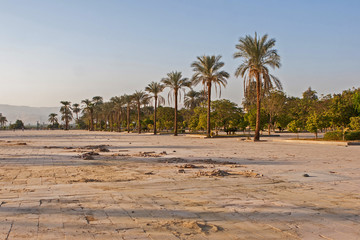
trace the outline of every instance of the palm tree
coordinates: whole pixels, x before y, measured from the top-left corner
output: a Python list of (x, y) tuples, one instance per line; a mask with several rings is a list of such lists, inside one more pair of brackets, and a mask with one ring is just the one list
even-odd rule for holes
[(192, 78), (192, 82), (195, 86), (202, 82), (207, 92), (207, 137), (210, 137), (211, 127), (210, 121), (211, 101), (211, 90), (213, 84), (215, 88), (216, 91), (218, 86), (221, 94), (221, 86), (225, 87), (227, 83), (227, 78), (229, 78), (229, 74), (225, 71), (219, 71), (224, 66), (224, 62), (220, 62), (221, 56), (219, 55), (217, 56), (207, 56), (197, 57), (197, 61), (193, 62), (190, 67), (193, 67), (194, 74)]
[(5, 125), (7, 121), (8, 122), (6, 117), (4, 116), (0, 113), (0, 125), (2, 129)]
[(49, 114), (49, 116), (48, 121), (53, 125), (58, 122), (57, 115), (56, 113), (53, 113)]
[(184, 98), (184, 106), (189, 109), (192, 110), (196, 107), (200, 105), (200, 99), (201, 101), (200, 95), (201, 93), (196, 91), (192, 89), (188, 92), (187, 92)]
[[(101, 106), (103, 103), (103, 98), (100, 96), (94, 96), (92, 99), (92, 101), (94, 105), (94, 109), (95, 119), (96, 121), (95, 126), (96, 130), (98, 129), (99, 119), (101, 110)], [(100, 124), (99, 128), (101, 129), (101, 121)]]
[(122, 114), (123, 106), (125, 101), (124, 100), (124, 96), (119, 97), (117, 96), (110, 98), (111, 103), (112, 101), (114, 106), (115, 115), (114, 117), (116, 118), (118, 131), (120, 132), (121, 130), (121, 124)]
[(172, 94), (174, 95), (175, 105), (175, 109), (174, 128), (174, 136), (177, 136), (177, 117), (178, 99), (178, 95), (181, 94), (180, 90), (183, 90), (185, 93), (185, 87), (190, 87), (191, 83), (189, 82), (188, 78), (183, 78), (181, 72), (180, 72), (175, 71), (168, 73), (166, 78), (164, 78), (160, 81), (165, 85), (163, 86), (170, 88), (170, 90), (168, 94), (168, 97), (169, 103), (172, 98)]
[(137, 123), (138, 130), (139, 135), (141, 133), (141, 129), (140, 112), (140, 108), (142, 104), (146, 103), (149, 98), (149, 97), (145, 92), (141, 91), (134, 91), (136, 92), (132, 95), (133, 97), (133, 99), (137, 105), (138, 119), (138, 125)]
[(76, 120), (78, 124), (79, 119), (78, 115), (81, 110), (80, 105), (81, 104), (75, 103), (72, 105), (72, 109), (73, 113), (77, 114), (76, 115)]
[(82, 103), (86, 105), (83, 108), (83, 112), (87, 113), (89, 118), (89, 130), (92, 131), (94, 130), (94, 105), (92, 101), (88, 99), (84, 99), (86, 100), (82, 100)]
[(161, 93), (163, 91), (164, 87), (162, 84), (155, 82), (151, 82), (144, 90), (152, 94), (153, 94), (154, 102), (154, 134), (155, 136), (157, 132), (156, 123), (157, 120), (156, 115), (157, 109), (157, 105), (165, 102), (164, 98), (158, 94)]
[(71, 108), (70, 109), (71, 103), (68, 101), (60, 101), (62, 102), (60, 103), (64, 105), (60, 108), (60, 111), (62, 114), (61, 120), (65, 122), (65, 130), (68, 130), (69, 128), (69, 123), (72, 119), (72, 115)]
[(254, 141), (260, 141), (260, 120), (261, 98), (262, 89), (265, 93), (269, 89), (274, 88), (273, 83), (280, 91), (282, 88), (281, 82), (274, 76), (269, 73), (269, 67), (274, 69), (280, 67), (280, 57), (277, 52), (277, 50), (273, 48), (275, 45), (275, 39), (269, 39), (267, 34), (262, 37), (258, 37), (256, 32), (254, 38), (248, 35), (243, 38), (240, 38), (239, 43), (235, 46), (239, 51), (234, 54), (234, 58), (243, 58), (243, 61), (237, 69), (234, 76), (238, 77), (241, 76), (244, 80), (244, 92), (246, 93), (252, 82), (256, 82), (257, 108), (256, 125)]
[(130, 130), (130, 114), (131, 104), (133, 100), (133, 95), (129, 95), (125, 94), (124, 96), (123, 94), (124, 103), (126, 103), (127, 107), (126, 106), (127, 112), (127, 131), (129, 134)]

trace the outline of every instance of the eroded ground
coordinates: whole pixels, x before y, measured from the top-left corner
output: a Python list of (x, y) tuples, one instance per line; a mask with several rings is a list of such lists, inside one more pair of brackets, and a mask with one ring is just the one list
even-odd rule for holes
[(184, 137), (89, 132), (85, 131), (42, 131), (4, 132), (0, 133), (0, 239), (360, 239), (360, 146), (340, 146), (282, 143), (269, 141), (258, 143), (240, 141), (236, 138), (204, 139)]

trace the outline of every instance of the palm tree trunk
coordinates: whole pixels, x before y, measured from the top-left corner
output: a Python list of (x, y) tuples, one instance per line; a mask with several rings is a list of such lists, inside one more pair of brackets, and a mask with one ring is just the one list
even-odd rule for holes
[(255, 132), (254, 141), (259, 141), (260, 139), (260, 116), (261, 104), (260, 97), (261, 92), (260, 90), (261, 86), (260, 81), (260, 76), (258, 72), (256, 75), (256, 79), (257, 101), (257, 110), (256, 121), (256, 125)]
[(130, 126), (129, 128), (130, 122), (130, 107), (128, 103), (127, 108), (127, 131), (129, 134), (130, 130)]
[(175, 112), (174, 127), (174, 136), (177, 136), (178, 135), (177, 130), (177, 107), (178, 101), (177, 103), (178, 94), (178, 90), (176, 90), (178, 89), (174, 90), (175, 100)]
[(272, 118), (270, 113), (269, 117), (268, 130), (268, 135), (272, 134), (271, 133), (271, 126)]
[(94, 123), (93, 112), (90, 112), (90, 117), (91, 121), (90, 130), (93, 131), (94, 131)]
[(140, 103), (138, 103), (138, 108), (137, 106), (138, 110), (138, 132), (140, 135), (141, 131), (140, 116)]
[(154, 112), (154, 135), (158, 134), (157, 133), (156, 123), (156, 119), (157, 115), (156, 117), (157, 107), (157, 96), (155, 96)]
[(121, 110), (120, 108), (118, 115), (118, 132), (121, 132)]
[(207, 106), (208, 104), (207, 109), (207, 137), (210, 137), (211, 135), (211, 127), (210, 118), (211, 102), (211, 82), (207, 84), (208, 90), (208, 101)]

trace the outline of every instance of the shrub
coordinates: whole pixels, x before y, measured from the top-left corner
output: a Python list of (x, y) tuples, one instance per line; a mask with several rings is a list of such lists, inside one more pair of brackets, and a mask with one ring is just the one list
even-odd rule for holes
[(349, 132), (346, 132), (345, 137), (346, 140), (360, 140), (360, 131), (353, 131)]
[[(333, 131), (331, 132), (327, 132), (324, 136), (324, 140), (343, 140), (343, 132), (341, 131)], [(345, 132), (345, 140), (360, 140), (360, 131), (351, 131), (349, 132)]]
[(325, 133), (324, 138), (324, 140), (341, 140), (343, 139), (343, 135), (342, 131), (333, 131)]

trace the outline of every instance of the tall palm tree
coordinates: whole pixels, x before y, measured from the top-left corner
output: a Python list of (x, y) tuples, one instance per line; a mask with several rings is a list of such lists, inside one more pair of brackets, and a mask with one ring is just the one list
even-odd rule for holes
[(135, 93), (131, 96), (133, 96), (133, 100), (134, 100), (137, 106), (138, 118), (138, 123), (137, 125), (139, 135), (141, 133), (141, 129), (140, 112), (140, 108), (142, 104), (146, 103), (146, 102), (149, 98), (149, 97), (145, 92), (141, 91), (135, 91)]
[(123, 94), (124, 103), (126, 103), (127, 115), (127, 131), (129, 134), (130, 130), (130, 112), (131, 106), (133, 99), (133, 95), (129, 95), (125, 94), (124, 96)]
[(116, 96), (110, 99), (111, 102), (113, 102), (115, 114), (115, 116), (114, 116), (117, 122), (117, 126), (119, 133), (121, 130), (121, 126), (122, 114), (123, 106), (125, 101), (123, 96), (120, 97)]
[(65, 122), (65, 130), (68, 130), (69, 128), (69, 123), (72, 119), (71, 104), (69, 101), (61, 101), (61, 104), (63, 104), (63, 106), (61, 106), (60, 111), (62, 113), (61, 120)]
[(221, 86), (225, 87), (227, 83), (227, 78), (229, 78), (229, 74), (225, 71), (220, 70), (224, 65), (224, 63), (220, 61), (221, 57), (220, 55), (216, 56), (205, 56), (197, 57), (197, 61), (193, 62), (191, 66), (195, 72), (192, 78), (192, 82), (194, 86), (199, 85), (197, 84), (202, 83), (207, 92), (207, 137), (210, 137), (211, 127), (210, 121), (211, 101), (211, 90), (213, 84), (215, 88), (216, 91), (218, 86), (221, 94)]
[(181, 72), (174, 71), (176, 72), (171, 72), (167, 74), (167, 77), (162, 79), (161, 81), (164, 85), (166, 87), (170, 88), (169, 95), (168, 93), (168, 97), (169, 103), (172, 98), (172, 94), (174, 95), (175, 105), (175, 109), (174, 128), (174, 136), (177, 136), (177, 119), (178, 99), (179, 93), (181, 98), (181, 94), (180, 90), (182, 90), (185, 94), (185, 88), (191, 86), (191, 84), (187, 78), (183, 78)]
[(94, 107), (95, 121), (96, 119), (95, 125), (96, 131), (99, 127), (101, 130), (101, 121), (99, 126), (99, 119), (101, 111), (101, 106), (103, 103), (103, 98), (100, 96), (94, 96), (92, 99), (93, 105), (94, 103)]
[(157, 105), (165, 102), (165, 100), (162, 96), (158, 95), (163, 91), (164, 87), (165, 86), (161, 84), (156, 82), (153, 82), (149, 84), (148, 85), (144, 90), (152, 94), (154, 99), (154, 135), (158, 134), (157, 133), (156, 123), (157, 119), (157, 114), (156, 116), (157, 110)]
[(73, 113), (77, 114), (76, 115), (76, 120), (78, 124), (79, 119), (78, 115), (81, 110), (80, 105), (81, 104), (75, 103), (72, 105), (72, 109)]
[(244, 60), (237, 69), (234, 76), (238, 77), (241, 76), (244, 80), (244, 92), (246, 93), (248, 88), (251, 86), (252, 82), (256, 81), (257, 108), (256, 125), (254, 141), (260, 141), (260, 120), (261, 98), (262, 89), (265, 92), (270, 89), (275, 87), (281, 90), (282, 88), (281, 82), (274, 76), (270, 74), (268, 66), (274, 69), (280, 67), (280, 57), (274, 48), (275, 44), (275, 39), (268, 39), (268, 35), (266, 34), (262, 37), (258, 37), (256, 32), (254, 38), (248, 35), (243, 38), (240, 38), (239, 43), (235, 46), (238, 52), (234, 53), (234, 58), (241, 58)]
[(94, 105), (92, 101), (88, 99), (84, 99), (86, 100), (82, 100), (82, 103), (86, 105), (83, 108), (83, 112), (87, 113), (89, 118), (89, 130), (92, 131), (94, 130)]

